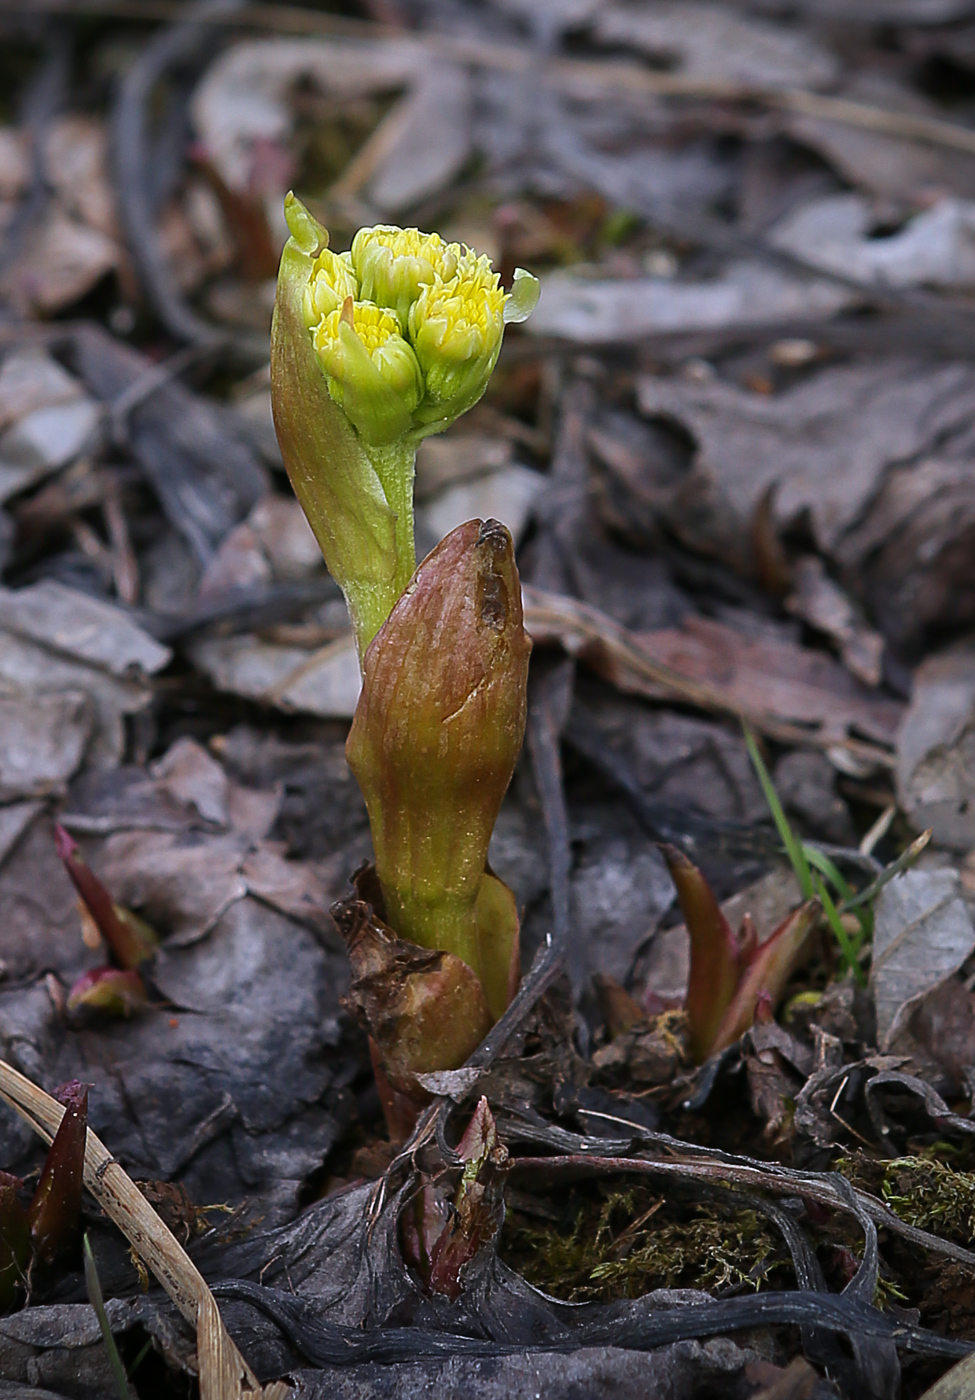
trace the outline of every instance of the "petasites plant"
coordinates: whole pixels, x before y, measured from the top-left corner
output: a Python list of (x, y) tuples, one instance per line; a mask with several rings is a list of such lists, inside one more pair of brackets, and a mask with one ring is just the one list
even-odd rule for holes
[(282, 256), (272, 334), (272, 398), (277, 434), (289, 476), (331, 572), (346, 594), (364, 681), (346, 750), (366, 800), (377, 863), (336, 916), (349, 941), (354, 1001), (369, 1027), (384, 1104), (392, 1095), (422, 1097), (421, 1076), (460, 1065), (508, 1004), (518, 981), (518, 919), (513, 894), (487, 869), (487, 846), (524, 737), (529, 650), (511, 535), (498, 521), (470, 521), (452, 531), (417, 568), (414, 549), (413, 482), (416, 448), (424, 437), (443, 430), (482, 397), (500, 351), (505, 322), (525, 320), (537, 300), (538, 282), (519, 269), (507, 294), (486, 258), (438, 236), (384, 225), (360, 230), (347, 254), (331, 252), (326, 231), (292, 195), (285, 210), (291, 234)]

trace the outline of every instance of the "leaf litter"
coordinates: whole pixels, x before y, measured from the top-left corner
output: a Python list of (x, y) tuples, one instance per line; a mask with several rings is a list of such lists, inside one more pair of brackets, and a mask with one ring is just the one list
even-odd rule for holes
[[(972, 929), (971, 552), (975, 545), (970, 334), (973, 64), (964, 5), (777, 6), (564, 4), (363, 3), (346, 12), (282, 9), (248, 30), (230, 14), (85, 23), (40, 5), (4, 7), (10, 99), (0, 115), (0, 1052), (39, 1086), (85, 1081), (92, 1128), (155, 1202), (177, 1188), (211, 1224), (191, 1245), (231, 1332), (262, 1380), (290, 1374), (305, 1395), (575, 1393), (919, 1396), (974, 1339), (971, 1282)], [(516, 533), (539, 684), (531, 738), (496, 830), (490, 860), (523, 909), (525, 989), (465, 1070), (441, 1084), (407, 1151), (383, 1141), (365, 1041), (346, 1004), (348, 965), (330, 909), (370, 850), (365, 812), (342, 753), (359, 681), (344, 611), (284, 482), (269, 420), (266, 337), (283, 193), (292, 186), (316, 200), (340, 247), (361, 222), (415, 221), (542, 274), (543, 300), (472, 417), (420, 455), (418, 526), (424, 549), (468, 515), (498, 516)], [(699, 1068), (686, 1053), (688, 941), (658, 847), (674, 844), (705, 872), (731, 924), (770, 933), (801, 901), (740, 732), (743, 717), (758, 735), (783, 811), (835, 917), (810, 939), (776, 1012)], [(0, 1380), (65, 1396), (106, 1395), (113, 1383), (78, 1257), (0, 1324)], [(108, 1318), (138, 1394), (178, 1394), (195, 1367), (189, 1331), (86, 1200), (85, 1213)], [(107, 953), (57, 860), (57, 819), (114, 900), (152, 925), (160, 947), (140, 968), (146, 999), (117, 1020), (69, 1011), (70, 990), (106, 971)], [(472, 1232), (451, 1235), (453, 1302), (413, 1265), (398, 1223), (433, 1182)], [(478, 1216), (458, 1185), (464, 1124), (485, 1094), (508, 1159), (494, 1186), (509, 1210)], [(20, 1119), (1, 1118), (0, 1166), (29, 1177), (43, 1151)], [(942, 1263), (940, 1293), (921, 1276)]]

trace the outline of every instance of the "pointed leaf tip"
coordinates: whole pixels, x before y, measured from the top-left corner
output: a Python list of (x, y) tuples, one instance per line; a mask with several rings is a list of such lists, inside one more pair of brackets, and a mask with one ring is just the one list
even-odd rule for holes
[(690, 940), (690, 970), (686, 1006), (691, 1049), (696, 1060), (702, 1061), (711, 1053), (713, 1040), (734, 997), (740, 974), (738, 942), (704, 875), (685, 854), (672, 845), (660, 847), (674, 883)]
[(27, 1213), (35, 1256), (42, 1264), (51, 1265), (58, 1255), (73, 1245), (80, 1222), (84, 1161), (87, 1131), (88, 1085), (71, 1080), (54, 1091), (54, 1097), (65, 1106), (65, 1111), (46, 1158), (34, 1196)]
[(290, 191), (285, 195), (284, 206), (285, 219), (290, 233), (301, 252), (314, 257), (320, 251), (328, 246), (328, 232), (293, 193)]
[(714, 1054), (732, 1044), (759, 1019), (770, 1019), (801, 954), (807, 938), (821, 913), (821, 906), (815, 899), (800, 906), (787, 916), (760, 947), (745, 970), (708, 1053)]
[(61, 824), (56, 822), (54, 826), (54, 840), (56, 852), (61, 860), (66, 863), (77, 856), (78, 850), (77, 844), (67, 831)]
[(115, 959), (125, 968), (135, 968), (154, 954), (158, 943), (155, 933), (137, 914), (115, 902), (107, 889), (84, 860), (76, 843), (62, 827), (55, 825), (55, 847), (80, 899)]

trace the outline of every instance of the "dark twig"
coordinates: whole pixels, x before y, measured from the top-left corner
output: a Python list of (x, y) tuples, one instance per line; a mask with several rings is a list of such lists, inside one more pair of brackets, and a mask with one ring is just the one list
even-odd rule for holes
[[(532, 1338), (531, 1351), (568, 1353), (584, 1346), (615, 1346), (642, 1351), (688, 1339), (704, 1337), (742, 1328), (813, 1322), (841, 1333), (853, 1333), (893, 1340), (899, 1347), (923, 1354), (958, 1357), (971, 1353), (972, 1343), (948, 1339), (898, 1321), (873, 1307), (843, 1296), (798, 1291), (772, 1292), (685, 1307), (663, 1308), (641, 1299), (624, 1309), (585, 1309), (586, 1320), (574, 1325), (560, 1324), (554, 1308), (550, 1333)], [(326, 1322), (319, 1305), (274, 1288), (263, 1287), (244, 1280), (229, 1280), (212, 1285), (215, 1296), (246, 1301), (270, 1318), (309, 1361), (320, 1366), (351, 1365), (369, 1361), (398, 1362), (424, 1357), (497, 1356), (516, 1354), (530, 1348), (528, 1343), (499, 1340), (426, 1327), (387, 1327), (365, 1331)]]
[(43, 217), (49, 197), (46, 156), (46, 147), (49, 128), (64, 100), (68, 77), (71, 48), (69, 31), (59, 24), (49, 31), (44, 57), (34, 79), (25, 93), (21, 114), (21, 124), (28, 134), (31, 154), (30, 181), (26, 195), (16, 209), (0, 240), (0, 272), (13, 264), (22, 252), (29, 230), (35, 229)]
[(570, 891), (571, 853), (568, 812), (564, 793), (560, 752), (560, 736), (570, 709), (574, 668), (572, 661), (561, 660), (553, 664), (548, 658), (537, 658), (533, 664), (529, 690), (529, 710), (527, 743), (549, 845), (550, 887), (553, 910), (553, 945), (559, 956), (570, 957)]
[[(149, 103), (156, 85), (174, 68), (190, 59), (209, 44), (212, 32), (206, 18), (239, 10), (242, 0), (202, 0), (183, 22), (156, 34), (125, 74), (120, 86), (112, 118), (113, 143), (119, 211), (132, 261), (146, 295), (167, 331), (178, 340), (206, 346), (249, 345), (254, 338), (235, 331), (233, 336), (204, 320), (181, 297), (171, 276), (158, 241), (156, 211), (150, 184), (152, 164), (148, 126)], [(266, 355), (266, 337), (251, 348)]]

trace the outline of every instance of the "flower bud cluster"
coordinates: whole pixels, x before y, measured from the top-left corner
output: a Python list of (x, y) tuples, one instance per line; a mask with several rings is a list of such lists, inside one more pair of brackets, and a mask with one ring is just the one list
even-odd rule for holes
[(382, 225), (358, 231), (349, 253), (337, 255), (324, 246), (317, 254), (302, 298), (302, 311), (332, 396), (367, 445), (382, 446), (409, 436), (419, 438), (441, 430), (481, 398), (499, 355), (505, 323), (524, 320), (537, 302), (538, 281), (519, 270), (512, 293), (504, 293), (488, 259), (459, 244), (445, 242), (439, 235)]

